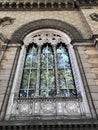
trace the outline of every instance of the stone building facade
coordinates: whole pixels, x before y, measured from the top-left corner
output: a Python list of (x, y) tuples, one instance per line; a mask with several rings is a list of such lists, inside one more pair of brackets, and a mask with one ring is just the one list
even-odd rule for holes
[(28, 0), (0, 0), (0, 130), (51, 130), (74, 130), (72, 129), (79, 130), (98, 130), (98, 1), (96, 0)]

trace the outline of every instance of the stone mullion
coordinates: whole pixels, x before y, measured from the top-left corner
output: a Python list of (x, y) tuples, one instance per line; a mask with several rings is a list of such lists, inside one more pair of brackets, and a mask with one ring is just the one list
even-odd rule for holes
[(36, 87), (36, 96), (39, 96), (39, 92), (40, 80), (40, 65), (41, 53), (41, 46), (39, 46), (38, 49), (38, 58), (37, 62), (38, 60), (37, 67), (37, 74)]
[(55, 76), (56, 84), (57, 94), (59, 97), (60, 93), (59, 81), (58, 78), (59, 80), (58, 74), (58, 64), (57, 59), (56, 46), (53, 46), (54, 55), (54, 59), (55, 71)]

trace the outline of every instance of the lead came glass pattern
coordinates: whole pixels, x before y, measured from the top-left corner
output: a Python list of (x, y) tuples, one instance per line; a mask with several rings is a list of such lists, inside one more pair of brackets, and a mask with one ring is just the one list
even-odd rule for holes
[(69, 97), (74, 96), (76, 96), (77, 95), (75, 86), (73, 77), (72, 72), (70, 61), (68, 53), (68, 50), (64, 44), (60, 43), (57, 47), (57, 53), (58, 67), (58, 74), (59, 78), (58, 81), (59, 79), (60, 92), (61, 96)]
[(25, 59), (24, 67), (23, 71), (23, 75), (22, 79), (21, 88), (19, 94), (20, 97), (33, 97), (35, 94), (36, 82), (37, 68), (37, 48), (34, 44), (28, 48), (27, 53)]
[[(59, 96), (70, 97), (77, 96), (77, 93), (75, 85), (73, 76), (72, 71), (70, 60), (67, 47), (63, 43), (59, 43), (55, 48), (55, 51), (53, 50), (52, 46), (48, 43), (47, 43), (42, 46), (40, 46), (41, 51), (38, 55), (38, 50), (36, 45), (34, 44), (33, 44), (29, 46), (26, 54), (24, 66), (23, 73), (22, 81), (20, 90), (19, 95), (19, 97), (33, 97), (36, 95), (36, 91), (38, 88), (39, 94), (39, 96), (44, 97), (53, 97), (57, 95), (57, 90), (59, 86), (59, 88), (60, 91)], [(39, 78), (37, 82), (37, 76), (37, 75), (39, 72)], [(36, 85), (38, 81), (39, 83), (38, 87), (36, 89)], [(38, 61), (38, 57), (40, 57), (40, 61)], [(57, 64), (57, 66), (55, 66), (55, 61)], [(56, 74), (57, 72), (58, 76), (56, 78)], [(40, 67), (38, 64), (39, 62), (40, 63)], [(56, 52), (56, 55), (53, 53)], [(57, 79), (58, 81), (57, 83), (56, 81)], [(56, 59), (57, 61), (53, 60)], [(57, 68), (57, 69), (54, 68), (58, 67)], [(38, 65), (39, 67), (38, 69)], [(39, 70), (40, 68), (40, 72)], [(57, 84), (58, 82), (58, 85)]]
[(46, 44), (42, 49), (41, 56), (41, 76), (40, 91), (40, 95), (46, 97), (51, 96), (55, 96), (56, 94), (55, 83), (54, 68), (54, 60), (53, 51), (51, 46), (48, 45), (50, 44)]

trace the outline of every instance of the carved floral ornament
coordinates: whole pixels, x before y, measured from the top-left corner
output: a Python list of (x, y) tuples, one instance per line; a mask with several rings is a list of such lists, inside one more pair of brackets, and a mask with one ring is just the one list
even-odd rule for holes
[(97, 21), (98, 21), (98, 14), (96, 13), (91, 13), (90, 16), (92, 20)]
[(6, 17), (2, 17), (4, 18), (0, 18), (0, 26), (4, 27), (4, 26), (13, 24), (15, 19), (16, 18)]

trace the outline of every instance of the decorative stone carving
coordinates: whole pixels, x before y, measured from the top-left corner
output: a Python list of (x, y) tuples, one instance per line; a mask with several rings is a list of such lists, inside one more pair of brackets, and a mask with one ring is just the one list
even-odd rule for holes
[(76, 99), (72, 100), (74, 101), (67, 100), (69, 101), (63, 100), (64, 101), (59, 101), (59, 99), (56, 100), (58, 101), (56, 101), (52, 99), (51, 100), (47, 99), (47, 101), (43, 101), (43, 99), (39, 100), (41, 101), (35, 101), (31, 100), (28, 102), (27, 103), (28, 99), (27, 101), (22, 101), (16, 100), (14, 104), (13, 105), (12, 111), (11, 113), (12, 117), (14, 117), (29, 116), (33, 118), (37, 115), (42, 117), (45, 116), (49, 117), (52, 116), (58, 116), (59, 119), (59, 116), (74, 116), (75, 119), (78, 115), (80, 117), (82, 113), (83, 115), (84, 111), (81, 111), (80, 113), (80, 108), (81, 110), (80, 105), (83, 103), (81, 102), (80, 102)]
[(98, 14), (97, 13), (93, 13), (91, 14), (90, 15), (91, 19), (95, 21), (98, 21)]
[(51, 43), (51, 45), (58, 44), (56, 43), (64, 42), (64, 41), (61, 36), (53, 32), (53, 33), (46, 31), (47, 32), (43, 32), (33, 35), (32, 34), (28, 41), (27, 42), (25, 38), (24, 43), (25, 41), (26, 45), (28, 45), (33, 42), (34, 43), (35, 43), (39, 46), (43, 45), (45, 43)]
[(67, 112), (67, 114), (72, 115), (79, 115), (80, 113), (79, 104), (80, 103), (76, 102), (72, 101), (74, 102), (66, 102), (64, 105), (64, 107)]
[(3, 27), (7, 25), (10, 25), (14, 23), (15, 18), (7, 17), (3, 17), (5, 18), (0, 18), (0, 25)]
[(56, 103), (48, 102), (44, 102), (42, 103), (41, 104), (41, 114), (44, 115), (52, 115), (56, 113), (55, 104)]

